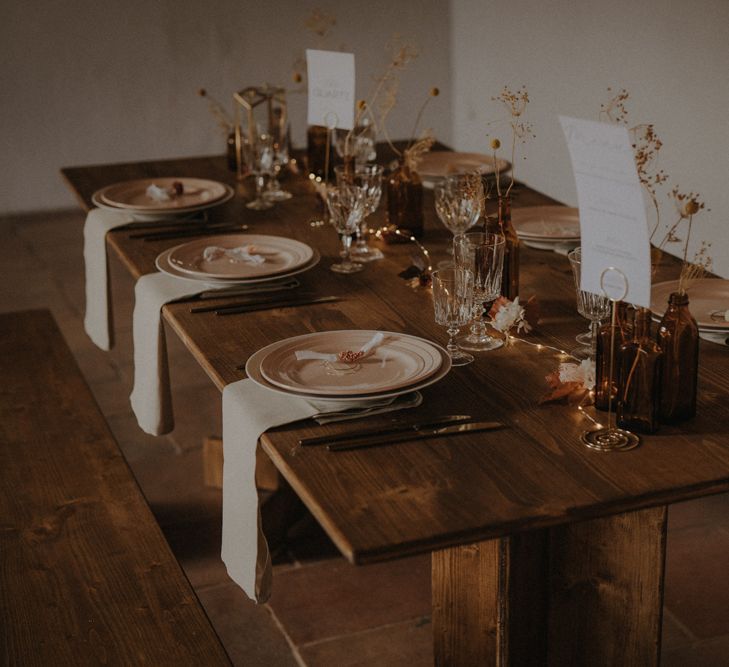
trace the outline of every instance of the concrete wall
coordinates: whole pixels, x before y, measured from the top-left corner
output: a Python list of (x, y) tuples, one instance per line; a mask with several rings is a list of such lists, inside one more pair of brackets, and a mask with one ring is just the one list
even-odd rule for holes
[[(696, 217), (691, 239), (711, 241), (715, 270), (729, 277), (729, 189), (727, 182), (729, 167), (729, 86), (726, 82), (729, 69), (729, 2), (725, 0), (698, 0), (694, 2), (614, 0), (608, 2), (593, 0), (515, 0), (508, 4), (494, 0), (452, 0), (451, 53), (453, 71), (454, 143), (460, 149), (485, 150), (487, 123), (504, 115), (491, 99), (506, 84), (515, 87), (526, 85), (531, 96), (530, 115), (538, 136), (525, 146), (526, 161), (519, 161), (517, 175), (536, 188), (575, 206), (576, 193), (568, 155), (557, 117), (558, 113), (597, 120), (601, 103), (607, 100), (606, 87), (627, 88), (631, 95), (628, 105), (631, 123), (652, 122), (663, 141), (660, 164), (683, 189), (701, 192), (710, 211)], [(664, 197), (666, 220), (673, 218), (668, 199)]]
[[(390, 129), (393, 137), (408, 135), (418, 106), (432, 85), (447, 89), (450, 76), (448, 0), (426, 0), (416, 3), (381, 0), (341, 3), (300, 0), (184, 2), (173, 0), (40, 0), (28, 2), (7, 0), (0, 23), (0, 89), (2, 93), (2, 120), (0, 124), (0, 213), (71, 206), (75, 204), (57, 172), (61, 166), (137, 160), (223, 152), (224, 141), (197, 90), (202, 86), (226, 102), (235, 90), (262, 82), (291, 86), (292, 63), (305, 47), (345, 48), (356, 52), (359, 95), (365, 96), (371, 77), (381, 71), (387, 59), (384, 48), (394, 32), (410, 35), (422, 46), (422, 55), (402, 77), (401, 103), (391, 117)], [(313, 6), (332, 11), (339, 21), (330, 38), (321, 44), (303, 26)], [(436, 99), (425, 119), (443, 141), (450, 141), (450, 95)], [(305, 94), (289, 96), (295, 141), (303, 143), (306, 120)]]

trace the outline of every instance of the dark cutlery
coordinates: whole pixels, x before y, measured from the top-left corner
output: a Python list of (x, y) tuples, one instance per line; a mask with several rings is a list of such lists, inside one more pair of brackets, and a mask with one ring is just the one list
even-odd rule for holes
[[(288, 294), (272, 295), (262, 297), (255, 293), (239, 294), (233, 296), (242, 297), (241, 300), (230, 303), (199, 306), (190, 308), (190, 313), (198, 313), (215, 312), (251, 306), (268, 305), (274, 306), (281, 303), (288, 303), (294, 300)], [(301, 294), (297, 296), (296, 302), (316, 299), (317, 297), (311, 294)], [(220, 295), (220, 298), (225, 298), (225, 295)]]
[(146, 241), (153, 241), (180, 238), (188, 238), (212, 235), (227, 234), (244, 231), (248, 229), (248, 225), (237, 224), (237, 225), (195, 227), (191, 228), (189, 226), (169, 231), (132, 234), (128, 235), (130, 239), (140, 239)]
[(220, 316), (266, 310), (287, 307), (294, 307), (298, 306), (339, 301), (343, 297), (333, 296), (320, 297), (308, 299), (299, 299), (270, 301), (257, 305), (245, 305), (227, 308), (223, 306), (215, 310), (215, 314)]
[(409, 441), (428, 439), (468, 433), (495, 430), (506, 427), (502, 422), (472, 422), (435, 428), (429, 428), (375, 437), (331, 445), (326, 448), (334, 452), (373, 447)]
[(416, 422), (395, 422), (389, 426), (371, 427), (353, 430), (332, 436), (318, 436), (298, 440), (300, 446), (309, 446), (323, 444), (337, 444), (357, 440), (371, 436), (387, 435), (411, 431), (417, 431), (422, 429), (448, 425), (466, 421), (473, 418), (469, 415), (449, 415), (437, 418), (425, 420), (421, 419)]

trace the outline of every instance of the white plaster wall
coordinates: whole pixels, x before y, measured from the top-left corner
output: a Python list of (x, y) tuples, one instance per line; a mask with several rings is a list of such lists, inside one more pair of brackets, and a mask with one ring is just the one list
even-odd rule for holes
[(683, 189), (701, 192), (710, 210), (697, 217), (691, 239), (711, 241), (716, 272), (729, 278), (729, 32), (729, 2), (725, 0), (695, 0), (691, 2), (668, 0), (550, 0), (513, 0), (509, 3), (493, 0), (451, 0), (451, 62), (453, 70), (454, 143), (459, 149), (486, 150), (486, 123), (504, 115), (490, 99), (506, 84), (515, 87), (526, 85), (532, 99), (529, 116), (538, 136), (525, 147), (526, 160), (517, 163), (517, 175), (534, 187), (572, 205), (576, 205), (576, 193), (568, 155), (557, 117), (558, 113), (597, 120), (601, 103), (607, 101), (606, 87), (628, 88), (630, 121), (654, 123), (664, 143), (660, 164)]
[[(381, 71), (386, 61), (384, 46), (394, 32), (413, 36), (422, 47), (422, 55), (402, 77), (401, 103), (390, 119), (392, 137), (407, 136), (418, 105), (432, 85), (449, 88), (449, 0), (340, 2), (314, 2), (303, 0), (181, 2), (177, 0), (6, 0), (0, 23), (0, 87), (2, 103), (0, 126), (0, 213), (61, 207), (75, 204), (57, 171), (62, 166), (129, 161), (223, 152), (223, 141), (205, 103), (195, 92), (202, 86), (221, 99), (229, 99), (234, 90), (264, 82), (290, 86), (293, 59), (307, 47), (317, 47), (316, 39), (302, 27), (313, 6), (328, 10), (337, 16), (338, 24), (324, 48), (344, 47), (356, 53), (359, 95), (365, 95), (370, 77)], [(450, 141), (450, 97), (444, 94), (432, 104), (425, 120), (443, 141)], [(306, 122), (305, 95), (290, 96), (295, 143), (303, 144)]]

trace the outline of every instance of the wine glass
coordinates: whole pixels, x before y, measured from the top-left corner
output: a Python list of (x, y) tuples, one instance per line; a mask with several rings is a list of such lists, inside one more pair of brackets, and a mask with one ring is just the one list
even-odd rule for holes
[(245, 207), (255, 210), (265, 210), (272, 207), (273, 203), (265, 199), (263, 195), (266, 179), (272, 174), (274, 157), (273, 136), (267, 133), (256, 133), (245, 143), (244, 148), (248, 169), (253, 174), (256, 188), (256, 196), (254, 200), (247, 203)]
[(501, 288), (505, 243), (505, 236), (496, 233), (468, 232), (454, 237), (454, 259), (456, 268), (465, 268), (472, 272), (474, 282), (473, 321), (469, 334), (458, 341), (459, 347), (472, 351), (487, 351), (502, 346), (504, 342), (487, 335), (483, 318), (484, 304), (493, 301), (499, 296)]
[(362, 270), (363, 265), (350, 261), (350, 250), (352, 239), (365, 213), (365, 197), (362, 189), (354, 185), (343, 185), (331, 187), (326, 191), (327, 204), (330, 214), (331, 221), (339, 234), (342, 242), (343, 250), (341, 263), (332, 265), (329, 269), (335, 272), (349, 274)]
[(367, 243), (368, 229), (367, 218), (376, 211), (379, 205), (382, 193), (382, 186), (383, 166), (371, 164), (365, 164), (361, 166), (356, 166), (353, 171), (344, 165), (335, 166), (336, 181), (338, 185), (347, 184), (353, 184), (361, 188), (365, 197), (365, 211), (362, 221), (357, 230), (355, 246), (351, 249), (351, 257), (358, 262), (367, 262), (381, 259), (385, 256), (379, 249), (370, 247)]
[(293, 196), (290, 192), (283, 190), (278, 179), (279, 174), (289, 163), (289, 124), (280, 119), (273, 126), (271, 132), (273, 140), (273, 149), (272, 172), (267, 189), (264, 195), (265, 199), (275, 202), (288, 200)]
[(435, 186), (435, 206), (438, 216), (449, 231), (455, 236), (464, 233), (476, 224), (483, 212), (484, 198), (483, 182), (479, 174), (468, 173), (464, 174), (454, 174), (447, 177)]
[[(589, 338), (586, 344), (582, 345), (571, 352), (573, 356), (582, 359), (590, 359), (594, 361), (597, 337), (597, 331), (601, 320), (608, 316), (610, 312), (610, 301), (608, 297), (595, 294), (581, 290), (581, 247), (577, 247), (568, 253), (574, 279), (576, 291), (578, 313), (590, 321)], [(577, 342), (581, 342), (580, 337)]]
[(470, 270), (461, 268), (435, 270), (432, 274), (432, 283), (435, 317), (436, 323), (447, 327), (449, 338), (446, 348), (454, 366), (466, 365), (474, 360), (473, 356), (459, 349), (454, 340), (461, 326), (466, 325), (471, 318), (473, 303), (473, 274)]

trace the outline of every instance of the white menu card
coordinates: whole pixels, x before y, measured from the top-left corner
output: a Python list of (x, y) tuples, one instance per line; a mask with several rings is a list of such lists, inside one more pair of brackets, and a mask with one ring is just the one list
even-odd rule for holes
[(577, 188), (581, 235), (581, 286), (583, 290), (615, 299), (621, 299), (639, 306), (650, 307), (651, 273), (650, 243), (643, 194), (636, 167), (628, 129), (622, 126), (560, 116), (570, 155)]
[(352, 129), (354, 124), (355, 80), (355, 67), (354, 54), (306, 49), (308, 89), (308, 124), (324, 126), (334, 129)]

